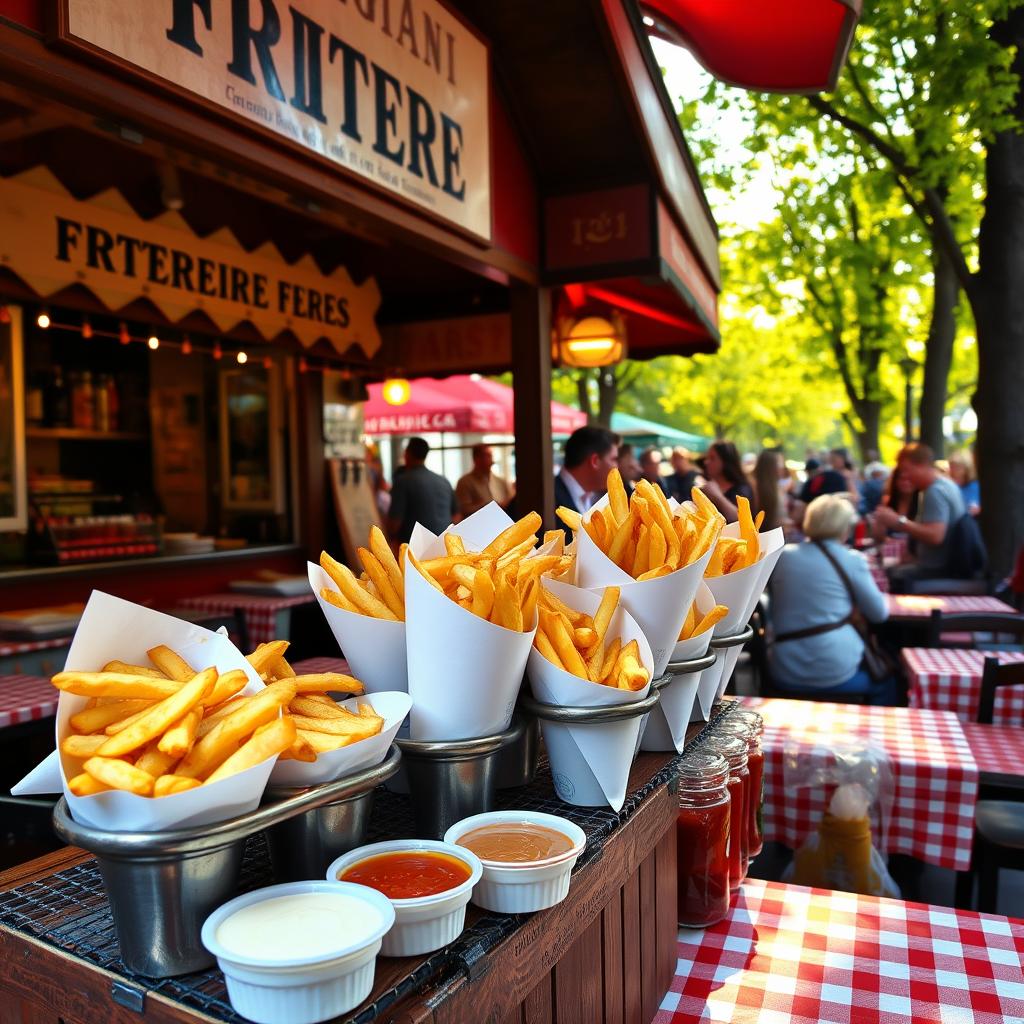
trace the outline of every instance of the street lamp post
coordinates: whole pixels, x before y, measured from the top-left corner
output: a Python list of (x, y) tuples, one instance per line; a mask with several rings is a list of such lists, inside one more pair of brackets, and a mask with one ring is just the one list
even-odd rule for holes
[(913, 428), (914, 424), (913, 409), (913, 375), (918, 366), (917, 361), (908, 356), (900, 360), (899, 364), (905, 379), (904, 435), (905, 443), (909, 444), (913, 439)]

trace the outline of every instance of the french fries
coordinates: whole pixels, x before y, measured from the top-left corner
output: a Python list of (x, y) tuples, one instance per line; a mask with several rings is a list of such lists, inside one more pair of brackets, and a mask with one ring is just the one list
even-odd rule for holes
[[(752, 516), (749, 500), (742, 495), (737, 497), (738, 522), (740, 534), (739, 538), (720, 536), (705, 571), (705, 577), (722, 576), (748, 567), (756, 563), (761, 556), (758, 529), (763, 517), (760, 512), (756, 521)], [(718, 522), (724, 526), (724, 519), (712, 503), (698, 488), (694, 488), (692, 495), (697, 510), (696, 515), (705, 528), (709, 523)]]
[(727, 615), (729, 610), (727, 606), (717, 604), (699, 619), (695, 601), (690, 607), (678, 638), (680, 641), (690, 639), (701, 634), (715, 625)]
[[(361, 682), (341, 673), (298, 675), (284, 657), (289, 643), (276, 640), (260, 646), (246, 658), (267, 685), (258, 693), (242, 695), (248, 676), (241, 669), (220, 673), (213, 667), (198, 672), (177, 653), (162, 644), (147, 652), (153, 667), (112, 660), (102, 672), (62, 672), (53, 677), (53, 684), (62, 691), (90, 698), (85, 708), (69, 718), (70, 732), (59, 745), (72, 793), (83, 797), (114, 789), (160, 799), (221, 780), (256, 765), (273, 756), (315, 762), (317, 755), (380, 733), (384, 720), (368, 705), (360, 705), (358, 715), (336, 704), (327, 692), (363, 693)], [(389, 575), (380, 580), (394, 591), (394, 579)]]
[(543, 522), (537, 513), (530, 513), (506, 528), (481, 551), (468, 551), (461, 536), (444, 534), (445, 555), (420, 561), (403, 545), (396, 559), (378, 528), (371, 528), (369, 546), (357, 550), (365, 571), (361, 579), (323, 551), (319, 563), (339, 589), (323, 588), (320, 597), (334, 605), (354, 613), (398, 621), (405, 621), (403, 569), (406, 559), (433, 587), (472, 614), (510, 630), (522, 632), (533, 628), (540, 575), (548, 574), (561, 575), (572, 565), (572, 556), (564, 555), (562, 531), (545, 533), (545, 542), (557, 539), (558, 552), (528, 557), (535, 548), (535, 534)]
[(716, 519), (710, 522), (702, 513), (683, 506), (674, 512), (662, 490), (645, 480), (638, 481), (632, 496), (627, 496), (619, 471), (615, 468), (607, 477), (608, 502), (606, 507), (592, 510), (586, 519), (566, 507), (555, 510), (558, 517), (576, 533), (583, 529), (608, 558), (636, 580), (655, 579), (699, 560), (714, 544), (725, 521), (715, 510)]
[(604, 590), (599, 607), (593, 617), (569, 608), (554, 595), (542, 587), (538, 599), (540, 621), (533, 645), (552, 664), (582, 679), (620, 689), (641, 690), (650, 680), (649, 672), (640, 664), (639, 645), (635, 639), (624, 645), (618, 636), (607, 643), (607, 633), (620, 597), (620, 587), (609, 587)]

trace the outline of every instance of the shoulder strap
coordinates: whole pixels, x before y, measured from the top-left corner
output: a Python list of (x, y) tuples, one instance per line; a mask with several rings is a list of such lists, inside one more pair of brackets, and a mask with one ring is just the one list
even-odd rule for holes
[(843, 583), (851, 600), (851, 611), (842, 619), (835, 622), (822, 624), (781, 634), (775, 636), (774, 642), (778, 643), (815, 636), (835, 630), (847, 625), (857, 625), (855, 614), (857, 606), (852, 586), (845, 572), (834, 557), (821, 542), (814, 540), (815, 544), (832, 564)]
[(840, 578), (847, 592), (854, 610), (857, 606), (855, 593), (851, 582), (847, 574), (837, 559), (828, 549), (824, 542), (817, 540), (812, 541), (824, 555), (831, 564)]

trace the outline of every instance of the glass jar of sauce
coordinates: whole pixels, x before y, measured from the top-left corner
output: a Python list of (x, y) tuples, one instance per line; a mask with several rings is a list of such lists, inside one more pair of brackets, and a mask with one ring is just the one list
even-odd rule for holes
[(728, 912), (730, 900), (730, 862), (729, 858), (730, 798), (726, 787), (729, 774), (728, 762), (719, 754), (700, 749), (682, 759), (679, 769), (679, 806), (677, 820), (678, 922), (685, 927), (703, 928), (719, 922)]
[(747, 766), (747, 740), (743, 735), (713, 735), (707, 742), (708, 749), (722, 755), (730, 766), (727, 787), (730, 798), (730, 819), (733, 824), (731, 831), (729, 848), (730, 872), (730, 890), (735, 891), (746, 877), (749, 864), (749, 836), (746, 826), (746, 794), (749, 788), (749, 772)]
[(746, 739), (748, 746), (749, 789), (746, 800), (749, 837), (748, 843), (750, 858), (756, 857), (763, 848), (764, 757), (761, 739), (764, 731), (763, 718), (755, 712), (744, 709), (736, 709), (729, 714), (719, 729), (719, 734), (741, 735)]

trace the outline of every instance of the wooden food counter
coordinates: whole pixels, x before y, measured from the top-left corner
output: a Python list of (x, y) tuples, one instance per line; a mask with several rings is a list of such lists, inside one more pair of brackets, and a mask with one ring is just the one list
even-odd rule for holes
[[(574, 872), (569, 896), (560, 905), (534, 915), (496, 915), (469, 908), (466, 932), (452, 945), (426, 957), (378, 960), (372, 997), (348, 1018), (354, 1022), (544, 1022), (591, 1024), (597, 1021), (650, 1021), (671, 981), (676, 966), (676, 796), (670, 755), (641, 753), (633, 767), (625, 806), (618, 816), (607, 809), (575, 808), (557, 802), (545, 763), (532, 786), (500, 793), (499, 806), (555, 810), (576, 821), (588, 834), (588, 847)], [(91, 856), (68, 848), (0, 874), (0, 1024), (91, 1024), (102, 1019), (106, 1024), (239, 1021), (227, 1002), (222, 976), (216, 969), (162, 982), (124, 975), (104, 895)], [(409, 834), (407, 798), (379, 793), (367, 842), (395, 834)], [(272, 882), (262, 843), (247, 852), (242, 884), (252, 888)], [(701, 742), (701, 726), (691, 726), (690, 747)]]

